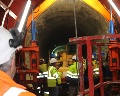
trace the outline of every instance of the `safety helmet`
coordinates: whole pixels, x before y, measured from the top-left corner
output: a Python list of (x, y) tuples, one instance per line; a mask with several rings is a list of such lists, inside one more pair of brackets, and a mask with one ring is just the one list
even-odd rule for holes
[(93, 60), (95, 58), (93, 54), (92, 57)]
[(72, 59), (76, 60), (76, 56), (75, 54), (72, 58)]
[(41, 57), (39, 62), (42, 63), (46, 61), (42, 58)]
[(46, 61), (42, 58), (40, 58), (40, 61)]
[(8, 61), (9, 60), (10, 60), (11, 55), (19, 48), (21, 47), (14, 48), (12, 47), (10, 47), (10, 40), (13, 39), (13, 38), (10, 32), (6, 29), (1, 26), (0, 27), (0, 65)]
[(55, 54), (51, 54), (50, 57), (51, 58), (55, 58), (56, 57)]
[(50, 64), (53, 63), (57, 62), (57, 59), (53, 58), (52, 57), (49, 61)]

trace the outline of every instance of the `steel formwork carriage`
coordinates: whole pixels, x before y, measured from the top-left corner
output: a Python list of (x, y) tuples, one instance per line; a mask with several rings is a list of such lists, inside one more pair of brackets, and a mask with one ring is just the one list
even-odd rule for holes
[[(71, 38), (70, 37), (69, 42), (72, 42), (77, 44), (77, 50), (79, 66), (79, 72), (80, 84), (80, 88), (78, 93), (80, 96), (84, 96), (85, 94), (89, 94), (89, 96), (95, 96), (94, 92), (96, 88), (97, 89), (100, 88), (100, 95), (103, 96), (104, 96), (104, 86), (107, 84), (116, 83), (120, 83), (118, 79), (118, 75), (117, 71), (120, 70), (120, 66), (119, 61), (120, 63), (120, 55), (119, 57), (120, 51), (120, 44), (119, 42), (120, 34), (108, 34), (106, 35), (91, 36), (87, 36)], [(112, 80), (110, 81), (105, 81), (104, 83), (103, 78), (102, 65), (101, 50), (101, 46), (108, 46), (109, 56), (109, 67), (111, 72), (112, 70)], [(94, 83), (93, 75), (92, 60), (92, 46), (95, 45), (96, 45), (98, 49), (98, 53), (99, 67), (99, 83), (95, 84)], [(89, 88), (87, 89), (84, 88), (84, 75), (83, 71), (82, 54), (82, 45), (85, 44), (87, 48), (87, 61), (86, 59), (88, 66), (88, 76)], [(109, 43), (97, 42), (93, 42), (96, 40), (103, 40), (105, 39), (109, 39)], [(115, 87), (114, 89), (116, 90)]]

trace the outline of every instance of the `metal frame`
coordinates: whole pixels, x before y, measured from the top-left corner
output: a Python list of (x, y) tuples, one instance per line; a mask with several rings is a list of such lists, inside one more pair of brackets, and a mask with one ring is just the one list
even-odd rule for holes
[[(114, 44), (113, 42), (112, 44), (110, 43), (93, 42), (92, 40), (98, 40), (107, 39), (120, 38), (120, 34), (116, 34), (110, 35), (112, 34), (106, 34), (108, 35), (94, 36), (89, 36), (70, 38), (69, 41), (70, 42), (76, 43), (78, 46), (77, 45), (78, 49), (77, 47), (78, 51), (77, 49), (78, 53), (78, 59), (80, 66), (79, 72), (80, 76), (79, 74), (80, 80), (80, 92), (77, 93), (81, 96), (82, 96), (88, 93), (89, 93), (89, 96), (94, 96), (94, 90), (98, 88), (100, 88), (101, 96), (104, 96), (104, 87), (106, 84), (115, 83), (120, 83), (120, 82), (111, 82), (113, 81), (109, 82), (111, 81), (105, 82), (103, 82), (102, 67), (101, 49), (101, 46), (116, 46), (120, 48), (120, 43)], [(94, 45), (94, 44), (98, 46), (98, 53), (99, 65), (100, 81), (98, 84), (94, 85), (93, 75), (92, 60), (92, 45)], [(87, 45), (87, 54), (88, 70), (89, 85), (89, 89), (84, 90), (84, 79), (83, 75), (84, 77), (83, 70), (82, 55), (82, 45), (85, 44)], [(114, 79), (114, 76), (113, 77)]]
[[(24, 57), (24, 61), (25, 59), (25, 52), (29, 52), (30, 54), (29, 53), (30, 59), (29, 57), (30, 63), (30, 68), (28, 69), (21, 69), (21, 66), (19, 58), (17, 58), (19, 62), (17, 65), (17, 73), (21, 76), (19, 77), (21, 81), (22, 80), (27, 83), (28, 83), (32, 82), (30, 83), (34, 82), (32, 81), (37, 82), (37, 76), (39, 73), (39, 46), (36, 45), (36, 41), (32, 41), (31, 44), (31, 46), (29, 47), (25, 47), (19, 50), (18, 52), (22, 52), (24, 56), (21, 57)], [(33, 81), (29, 80), (26, 80), (26, 74), (30, 74), (33, 75)], [(36, 62), (31, 61), (33, 60), (34, 58)]]

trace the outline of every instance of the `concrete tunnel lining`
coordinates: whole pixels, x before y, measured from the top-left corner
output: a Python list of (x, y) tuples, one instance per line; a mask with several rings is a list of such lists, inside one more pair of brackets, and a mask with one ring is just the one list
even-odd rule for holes
[[(37, 27), (39, 33), (38, 34), (40, 50), (40, 57), (42, 57), (46, 59), (47, 61), (49, 54), (49, 50), (55, 48), (54, 44), (55, 45), (57, 46), (60, 45), (65, 44), (69, 42), (69, 38), (74, 37), (75, 37), (74, 20), (74, 14), (73, 10), (74, 10), (73, 0), (56, 0), (56, 2), (52, 5), (45, 11), (36, 19)], [(106, 34), (108, 29), (108, 23), (104, 17), (99, 13), (88, 5), (82, 1), (80, 0), (76, 0), (76, 11), (77, 23), (78, 37), (82, 36), (95, 35), (99, 35)]]

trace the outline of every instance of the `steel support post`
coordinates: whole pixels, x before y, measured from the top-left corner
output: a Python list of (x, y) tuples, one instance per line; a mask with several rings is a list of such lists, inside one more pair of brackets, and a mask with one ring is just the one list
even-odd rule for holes
[(80, 92), (79, 95), (82, 96), (83, 96), (84, 90), (84, 76), (83, 69), (83, 65), (82, 52), (82, 44), (79, 44), (77, 45), (78, 49), (77, 47), (78, 51), (78, 55), (79, 69), (79, 74), (80, 86), (80, 90), (79, 88)]
[(87, 49), (87, 54), (88, 68), (88, 72), (89, 86), (89, 96), (94, 96), (94, 84), (93, 75), (93, 71), (92, 58), (92, 49), (91, 40), (89, 38), (87, 41), (86, 39)]
[(98, 54), (99, 66), (99, 71), (100, 77), (100, 81), (101, 87), (100, 85), (101, 96), (104, 96), (104, 87), (103, 82), (104, 84), (103, 79), (103, 77), (102, 64), (101, 51), (101, 46), (98, 46)]

